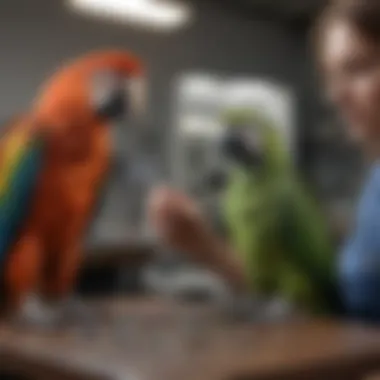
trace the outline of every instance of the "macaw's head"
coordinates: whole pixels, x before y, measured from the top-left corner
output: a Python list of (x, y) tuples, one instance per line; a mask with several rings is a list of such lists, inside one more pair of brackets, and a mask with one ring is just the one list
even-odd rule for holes
[(40, 120), (47, 124), (54, 123), (59, 119), (62, 124), (75, 124), (79, 126), (103, 123), (107, 124), (125, 118), (131, 119), (143, 113), (146, 101), (146, 91), (143, 68), (139, 60), (127, 52), (115, 50), (90, 53), (63, 66), (52, 76), (42, 88), (40, 93), (37, 97), (33, 110), (34, 115)]
[(107, 50), (90, 53), (66, 64), (58, 70), (43, 86), (35, 101), (31, 112), (36, 124), (42, 127), (50, 138), (52, 150), (59, 156), (69, 160), (83, 158), (90, 152), (91, 142), (91, 137), (95, 131), (104, 130), (109, 134), (112, 147), (111, 153), (114, 157), (125, 145), (125, 139), (131, 146), (136, 145), (132, 141), (138, 139), (138, 128), (124, 128), (126, 124), (135, 124), (144, 114), (146, 102), (146, 89), (144, 71), (139, 59), (127, 52), (116, 50)]

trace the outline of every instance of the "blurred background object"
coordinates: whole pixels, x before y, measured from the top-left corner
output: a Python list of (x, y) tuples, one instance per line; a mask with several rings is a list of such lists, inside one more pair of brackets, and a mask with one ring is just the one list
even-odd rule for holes
[[(188, 280), (197, 270), (177, 258), (178, 254), (157, 247), (145, 219), (144, 199), (150, 188), (158, 183), (167, 181), (188, 191), (199, 199), (220, 231), (224, 229), (218, 208), (220, 193), (214, 189), (223, 183), (223, 174), (229, 167), (216, 147), (223, 127), (219, 115), (225, 101), (244, 102), (258, 94), (282, 123), (297, 165), (314, 193), (322, 199), (338, 242), (349, 228), (356, 190), (360, 183), (364, 167), (353, 148), (340, 135), (340, 127), (319, 92), (310, 53), (308, 31), (312, 21), (324, 1), (312, 0), (290, 0), (286, 2), (255, 0), (130, 1), (82, 0), (62, 1), (36, 0), (26, 3), (22, 0), (2, 0), (0, 7), (0, 45), (5, 53), (0, 64), (0, 78), (4, 94), (0, 107), (0, 112), (5, 118), (27, 107), (40, 83), (60, 62), (93, 49), (116, 46), (134, 51), (147, 65), (149, 84), (149, 107), (141, 145), (131, 151), (123, 148), (129, 145), (129, 133), (119, 135), (120, 148), (112, 169), (107, 195), (88, 236), (88, 258), (78, 289), (89, 294), (144, 292), (142, 266), (157, 255), (158, 267), (166, 266), (174, 271), (189, 272)], [(208, 178), (209, 169), (220, 168), (220, 177)]]
[(190, 19), (190, 10), (182, 3), (170, 1), (140, 0), (132, 0), (128, 1), (112, 0), (108, 1), (100, 0), (70, 0), (68, 3), (74, 10), (99, 17), (116, 21), (122, 23), (128, 23), (133, 25), (161, 30), (174, 29), (183, 25)]

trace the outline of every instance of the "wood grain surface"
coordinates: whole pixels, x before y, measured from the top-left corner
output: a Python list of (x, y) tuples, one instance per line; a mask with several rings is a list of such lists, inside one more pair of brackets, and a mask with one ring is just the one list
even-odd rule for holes
[(181, 304), (168, 300), (148, 299), (134, 299), (98, 301), (91, 306), (99, 318), (99, 324), (92, 326), (79, 326), (53, 331), (37, 331), (13, 329), (4, 324), (0, 327), (0, 366), (2, 370), (11, 370), (37, 380), (200, 380), (237, 380), (316, 379), (325, 380), (334, 379), (357, 380), (373, 374), (380, 369), (380, 330), (330, 321), (309, 321), (272, 325), (238, 325), (229, 323), (223, 319), (216, 308)]

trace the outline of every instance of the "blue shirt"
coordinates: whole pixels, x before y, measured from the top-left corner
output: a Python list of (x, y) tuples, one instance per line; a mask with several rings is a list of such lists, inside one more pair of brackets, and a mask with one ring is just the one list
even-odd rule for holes
[(348, 315), (357, 318), (380, 322), (380, 163), (376, 163), (372, 168), (370, 172), (359, 201), (354, 229), (343, 250), (339, 262), (339, 274), (341, 291)]

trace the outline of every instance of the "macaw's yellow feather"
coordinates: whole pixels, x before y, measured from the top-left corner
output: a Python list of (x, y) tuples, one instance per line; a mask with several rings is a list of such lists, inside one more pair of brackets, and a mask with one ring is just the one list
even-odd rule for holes
[(0, 199), (2, 199), (6, 193), (12, 180), (13, 175), (26, 150), (28, 143), (28, 134), (23, 131), (18, 130), (14, 131), (10, 131), (7, 135), (3, 137), (4, 141), (1, 142), (0, 165)]
[(26, 119), (20, 119), (9, 124), (8, 128), (3, 136), (0, 140), (0, 268), (8, 254), (9, 254), (14, 243), (18, 238), (20, 231), (29, 215), (33, 202), (34, 192), (37, 186), (39, 173), (41, 173), (45, 148), (45, 139), (37, 129)]

